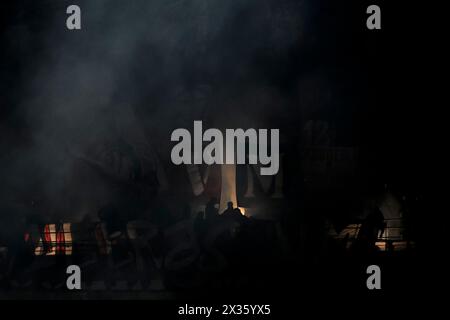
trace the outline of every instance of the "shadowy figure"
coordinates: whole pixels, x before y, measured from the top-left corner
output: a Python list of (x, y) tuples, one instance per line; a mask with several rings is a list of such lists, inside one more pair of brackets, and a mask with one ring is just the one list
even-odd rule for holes
[(385, 225), (384, 218), (383, 214), (377, 205), (368, 215), (364, 221), (362, 222), (360, 230), (357, 237), (357, 249), (365, 251), (371, 251), (377, 248), (375, 244), (378, 238), (384, 231)]
[(100, 221), (104, 223), (106, 227), (107, 234), (106, 235), (107, 238), (114, 237), (124, 232), (124, 223), (117, 206), (112, 204), (108, 204), (99, 209), (98, 216)]
[(227, 210), (226, 208), (222, 214), (223, 217), (232, 217), (234, 213), (233, 202), (231, 202), (231, 201), (227, 203)]
[[(26, 227), (27, 231), (32, 237), (33, 242), (37, 245), (39, 241), (39, 237), (42, 241), (42, 254), (44, 255), (51, 251), (51, 242), (50, 235), (46, 231), (47, 221), (43, 218), (46, 216), (45, 211), (42, 206), (42, 202), (33, 198), (27, 206), (28, 212), (25, 219)], [(32, 231), (37, 231), (38, 233), (36, 234)]]
[(218, 209), (216, 208), (216, 204), (218, 204), (218, 202), (216, 198), (214, 197), (212, 197), (206, 205), (205, 212), (205, 221), (208, 223), (210, 223), (216, 220), (219, 215)]
[(232, 217), (237, 220), (242, 220), (244, 217), (240, 209), (240, 208), (236, 207), (238, 208), (234, 208), (232, 212)]

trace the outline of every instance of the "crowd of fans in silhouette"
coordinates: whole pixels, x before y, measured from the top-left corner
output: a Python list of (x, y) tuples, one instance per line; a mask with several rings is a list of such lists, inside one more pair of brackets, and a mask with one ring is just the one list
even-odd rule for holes
[[(243, 270), (254, 270), (277, 255), (277, 240), (268, 235), (265, 223), (245, 216), (234, 203), (228, 202), (225, 211), (219, 212), (217, 198), (211, 198), (206, 204), (205, 209), (192, 215), (189, 205), (182, 206), (178, 218), (170, 219), (166, 216), (173, 216), (173, 212), (159, 210), (161, 215), (170, 220), (158, 220), (157, 212), (146, 220), (133, 220), (123, 214), (127, 207), (110, 204), (101, 208), (98, 213), (98, 220), (83, 222), (83, 227), (78, 229), (91, 229), (93, 244), (90, 249), (96, 253), (99, 267), (108, 269), (109, 258), (120, 262), (128, 259), (133, 262), (129, 265), (137, 264), (138, 254), (144, 263), (140, 271), (136, 272), (128, 270), (123, 273), (143, 275), (144, 278), (157, 269), (169, 278), (180, 279), (196, 278), (199, 273), (204, 279), (226, 279), (227, 275), (237, 281), (249, 279)], [(44, 229), (48, 222), (42, 220), (41, 216), (31, 212), (25, 219), (21, 233), (17, 235), (21, 241), (10, 241), (7, 254), (0, 252), (0, 288), (9, 288), (14, 281), (26, 285), (30, 278), (35, 279), (33, 274), (26, 276), (33, 269), (32, 265), (38, 258), (35, 253), (37, 243), (36, 238), (40, 239), (41, 256), (45, 256), (55, 247), (46, 240)], [(373, 210), (364, 222), (353, 249), (358, 252), (366, 252), (373, 248), (378, 235), (384, 229), (383, 216), (379, 210)], [(171, 235), (186, 232), (192, 234), (192, 238), (182, 238), (169, 245), (167, 240), (170, 236), (168, 232), (171, 228), (176, 230)], [(79, 261), (82, 249), (76, 240), (73, 244), (73, 256), (63, 256), (59, 258)], [(136, 240), (129, 236), (129, 226), (133, 223), (142, 228)], [(188, 246), (192, 252), (192, 259), (185, 263), (178, 263), (177, 259), (183, 260), (184, 251)], [(185, 246), (178, 254), (172, 247)], [(181, 232), (176, 227), (181, 224), (185, 224), (185, 229)], [(168, 267), (170, 258), (175, 267)], [(111, 252), (106, 249), (106, 243), (110, 244)], [(177, 286), (176, 280), (168, 284)], [(219, 272), (221, 277), (215, 277)], [(236, 279), (241, 275), (243, 279)], [(57, 230), (60, 224), (56, 223)]]
[[(252, 222), (231, 202), (227, 203), (227, 208), (220, 214), (217, 199), (211, 198), (206, 205), (205, 209), (192, 216), (190, 207), (186, 205), (177, 219), (173, 219), (169, 222), (153, 221), (148, 221), (147, 227), (144, 231), (144, 243), (139, 249), (147, 265), (153, 265), (148, 269), (155, 269), (156, 261), (163, 261), (171, 249), (167, 247), (165, 231), (178, 224), (190, 221), (191, 230), (193, 235), (193, 246), (199, 251), (197, 260), (201, 259), (202, 266), (214, 265), (219, 254), (225, 262), (227, 270), (233, 270), (233, 265), (238, 259), (241, 266), (244, 261), (242, 251), (248, 249), (244, 239), (247, 228)], [(55, 247), (49, 242), (44, 230), (47, 222), (39, 219), (39, 215), (31, 213), (24, 220), (21, 232), (8, 248), (8, 254), (0, 257), (2, 261), (0, 271), (0, 287), (5, 288), (11, 287), (13, 282), (21, 286), (27, 286), (29, 280), (35, 278), (32, 271), (34, 262), (45, 256)], [(112, 248), (110, 255), (115, 259), (120, 260), (135, 255), (134, 240), (130, 239), (127, 228), (132, 221), (123, 216), (123, 211), (116, 205), (106, 205), (98, 211), (98, 221), (89, 222), (95, 235), (94, 240), (93, 251), (102, 251), (101, 245), (97, 234), (102, 234), (104, 243), (109, 242)], [(59, 257), (60, 260), (77, 260), (80, 253), (78, 249), (83, 250), (75, 239), (73, 246), (73, 255)], [(38, 258), (35, 251), (38, 243), (42, 249)], [(164, 269), (164, 262), (157, 267)], [(82, 221), (83, 227), (88, 223)], [(102, 252), (106, 257), (107, 250)]]

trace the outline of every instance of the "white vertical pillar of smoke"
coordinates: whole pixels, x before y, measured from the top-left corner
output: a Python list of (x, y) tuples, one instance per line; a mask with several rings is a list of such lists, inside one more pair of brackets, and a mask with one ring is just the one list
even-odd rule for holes
[(227, 202), (233, 202), (234, 207), (238, 207), (237, 199), (236, 186), (236, 164), (222, 164), (221, 167), (221, 193), (220, 200), (219, 213), (222, 213), (227, 207)]

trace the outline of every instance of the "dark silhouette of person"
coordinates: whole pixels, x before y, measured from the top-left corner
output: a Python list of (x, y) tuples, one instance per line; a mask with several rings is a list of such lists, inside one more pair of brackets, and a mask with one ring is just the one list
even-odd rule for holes
[(359, 244), (359, 246), (365, 248), (369, 250), (375, 248), (375, 244), (380, 234), (382, 234), (384, 230), (385, 226), (384, 218), (383, 214), (377, 205), (368, 215), (364, 221), (362, 222), (360, 230), (358, 234), (357, 241)]
[(234, 208), (230, 216), (230, 220), (238, 224), (239, 227), (234, 231), (240, 233), (245, 226), (247, 225), (248, 219), (247, 217), (243, 215), (239, 207), (235, 208)]
[(240, 231), (242, 227), (243, 227), (247, 220), (245, 216), (243, 216), (241, 211), (238, 207), (234, 208), (233, 209), (233, 205), (232, 201), (227, 203), (227, 208), (222, 214), (223, 219), (227, 221), (230, 223), (232, 234), (234, 238)]
[(104, 206), (99, 210), (98, 215), (99, 219), (106, 224), (106, 229), (108, 234), (106, 235), (109, 239), (112, 235), (122, 234), (124, 231), (124, 225), (123, 220), (118, 209), (116, 205), (111, 203)]
[(236, 207), (238, 208), (234, 208), (233, 211), (233, 216), (241, 218), (239, 217), (243, 217), (242, 213), (240, 209), (241, 208)]
[(232, 217), (234, 214), (233, 201), (232, 203), (231, 201), (227, 203), (227, 210), (226, 208), (222, 214), (223, 217)]
[[(46, 232), (46, 227), (47, 223), (44, 218), (44, 214), (42, 213), (42, 209), (40, 203), (36, 200), (32, 200), (31, 202), (29, 214), (26, 217), (26, 223), (28, 231), (33, 225), (37, 227), (40, 237), (42, 241), (42, 245), (43, 255), (51, 251), (51, 244), (49, 241), (49, 236)], [(34, 239), (37, 240), (39, 239)]]
[(218, 209), (215, 206), (218, 202), (216, 198), (212, 197), (208, 202), (206, 205), (205, 212), (205, 219), (207, 223), (214, 221), (219, 215)]

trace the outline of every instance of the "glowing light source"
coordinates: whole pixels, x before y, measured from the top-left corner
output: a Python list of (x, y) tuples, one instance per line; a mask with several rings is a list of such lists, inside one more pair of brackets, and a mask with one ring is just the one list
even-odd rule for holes
[(221, 191), (219, 211), (221, 214), (227, 207), (227, 203), (231, 201), (235, 205), (233, 206), (238, 206), (237, 200), (236, 187), (236, 164), (225, 164), (221, 166), (221, 171), (222, 175), (221, 184)]
[[(70, 255), (72, 254), (72, 242), (71, 223), (63, 223), (61, 230), (56, 230), (56, 224), (48, 224), (44, 226), (44, 235), (45, 239), (40, 238), (36, 247), (33, 253), (38, 256), (42, 255), (49, 256), (53, 256), (57, 254)], [(48, 247), (48, 251), (46, 253), (44, 250), (44, 240)]]

